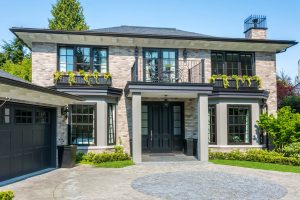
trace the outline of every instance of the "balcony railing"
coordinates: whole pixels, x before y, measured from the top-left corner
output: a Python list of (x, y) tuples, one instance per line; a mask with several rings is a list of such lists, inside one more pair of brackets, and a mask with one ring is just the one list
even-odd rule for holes
[(153, 58), (149, 59), (143, 58), (145, 59), (136, 59), (131, 69), (131, 81), (136, 82), (155, 82), (178, 83), (205, 83), (204, 68), (204, 59), (200, 60), (174, 59), (155, 59)]
[(67, 75), (62, 75), (60, 78), (55, 81), (56, 85), (63, 85), (82, 86), (98, 86), (102, 85), (111, 86), (112, 82), (111, 78), (108, 78), (103, 75), (101, 75), (96, 78), (93, 76), (89, 76), (86, 80), (83, 75), (75, 75), (73, 80), (69, 78), (71, 77), (70, 76), (66, 74)]

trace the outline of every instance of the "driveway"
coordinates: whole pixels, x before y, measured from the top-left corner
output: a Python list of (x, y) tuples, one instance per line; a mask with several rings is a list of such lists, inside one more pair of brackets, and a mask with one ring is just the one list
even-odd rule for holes
[(300, 174), (276, 172), (210, 164), (194, 161), (189, 162), (145, 163), (119, 169), (114, 169), (94, 168), (89, 166), (81, 165), (71, 169), (59, 169), (37, 176), (0, 188), (0, 190), (11, 189), (15, 191), (16, 199), (29, 200), (37, 199), (39, 200), (46, 199), (74, 199), (78, 200), (101, 199), (120, 199), (124, 200), (129, 199), (228, 199), (288, 199), (286, 200), (300, 199)]

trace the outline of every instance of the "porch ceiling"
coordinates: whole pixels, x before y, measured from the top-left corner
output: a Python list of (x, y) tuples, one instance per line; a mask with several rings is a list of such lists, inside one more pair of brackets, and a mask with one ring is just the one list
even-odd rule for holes
[(76, 44), (93, 45), (116, 46), (133, 46), (150, 47), (173, 48), (205, 49), (212, 50), (250, 51), (277, 52), (285, 51), (284, 50), (298, 43), (294, 41), (274, 40), (259, 40), (235, 38), (229, 38), (211, 37), (207, 38), (203, 37), (161, 37), (129, 35), (103, 35), (96, 34), (90, 31), (82, 32), (69, 32), (34, 29), (24, 29), (12, 28), (11, 31), (24, 41), (31, 49), (32, 45), (32, 42), (40, 42), (64, 44)]

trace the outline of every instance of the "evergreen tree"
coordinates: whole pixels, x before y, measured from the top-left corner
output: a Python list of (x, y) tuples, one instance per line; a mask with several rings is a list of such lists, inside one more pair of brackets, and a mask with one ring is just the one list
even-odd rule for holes
[(52, 12), (53, 19), (48, 19), (49, 23), (49, 28), (55, 30), (78, 30), (76, 31), (82, 30), (86, 30), (89, 28), (86, 23), (85, 20), (83, 13), (83, 9), (80, 4), (81, 3), (77, 0), (57, 0), (57, 1), (56, 5), (52, 5), (52, 9), (51, 14)]

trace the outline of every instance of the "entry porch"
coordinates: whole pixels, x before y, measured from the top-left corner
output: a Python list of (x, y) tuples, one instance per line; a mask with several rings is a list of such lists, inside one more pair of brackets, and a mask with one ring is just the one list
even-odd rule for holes
[(131, 149), (134, 162), (142, 162), (142, 155), (162, 154), (175, 153), (183, 153), (186, 148), (186, 143), (187, 139), (197, 139), (197, 146), (195, 143), (197, 159), (203, 161), (208, 161), (208, 95), (212, 92), (212, 87), (207, 84), (176, 84), (164, 83), (157, 84), (153, 83), (149, 84), (130, 83), (127, 84), (126, 91), (127, 98), (131, 98), (131, 116), (132, 120)]

